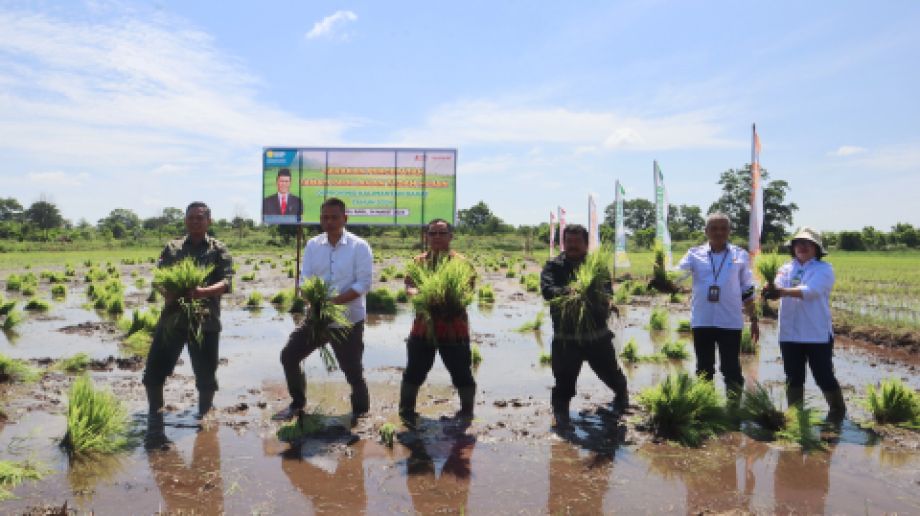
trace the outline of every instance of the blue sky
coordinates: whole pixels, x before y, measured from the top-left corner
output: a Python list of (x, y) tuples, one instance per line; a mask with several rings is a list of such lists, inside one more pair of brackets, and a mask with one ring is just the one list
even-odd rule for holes
[(515, 224), (541, 222), (557, 204), (566, 207), (572, 220), (585, 222), (588, 192), (598, 194), (602, 207), (612, 201), (614, 180), (620, 179), (630, 197), (652, 198), (652, 159), (661, 163), (672, 203), (708, 205), (718, 197), (718, 173), (750, 160), (750, 124), (756, 121), (763, 145), (761, 161), (772, 177), (788, 180), (800, 209), (795, 222), (825, 229), (888, 227), (899, 221), (920, 225), (915, 195), (920, 189), (920, 66), (920, 4), (913, 2), (437, 2), (94, 2), (0, 2), (0, 194), (28, 204), (44, 196), (58, 204), (67, 218), (94, 222), (118, 206), (134, 209), (142, 218), (198, 198), (212, 204), (216, 217), (259, 216), (261, 189), (260, 149), (265, 145), (458, 147), (458, 205), (463, 208), (484, 199), (503, 219)]

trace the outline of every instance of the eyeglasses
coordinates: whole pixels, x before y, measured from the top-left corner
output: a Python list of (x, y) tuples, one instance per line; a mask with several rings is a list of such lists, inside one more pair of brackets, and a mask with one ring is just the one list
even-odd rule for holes
[(450, 234), (450, 232), (448, 231), (428, 231), (428, 235), (431, 236), (444, 236)]

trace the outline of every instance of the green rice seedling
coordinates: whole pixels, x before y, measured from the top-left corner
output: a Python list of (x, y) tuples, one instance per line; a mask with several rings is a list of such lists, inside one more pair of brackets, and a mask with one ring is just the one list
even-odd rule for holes
[(205, 301), (200, 299), (188, 299), (187, 294), (190, 290), (202, 285), (213, 270), (213, 266), (199, 267), (192, 258), (187, 258), (171, 266), (154, 269), (153, 287), (177, 299), (180, 309), (171, 313), (168, 320), (164, 321), (168, 332), (174, 332), (183, 327), (188, 333), (189, 342), (197, 344), (202, 342), (203, 336), (202, 325), (204, 318), (207, 314), (207, 306)]
[(279, 307), (288, 307), (292, 303), (295, 296), (296, 295), (294, 289), (284, 289), (274, 294), (270, 299), (270, 303)]
[(129, 421), (126, 409), (118, 398), (111, 392), (96, 389), (90, 377), (84, 374), (75, 380), (68, 394), (67, 429), (61, 445), (72, 454), (97, 453), (115, 453), (125, 448), (128, 444)]
[(634, 364), (640, 361), (640, 356), (638, 352), (638, 348), (637, 343), (634, 337), (630, 337), (630, 338), (625, 345), (620, 355), (623, 360), (628, 363)]
[(141, 277), (137, 277), (134, 282), (135, 287), (138, 289), (142, 289), (146, 286), (146, 282), (145, 278)]
[(638, 295), (644, 295), (648, 294), (648, 290), (644, 284), (638, 283), (634, 283), (630, 288), (630, 294), (635, 296)]
[[(312, 342), (325, 342), (331, 339), (339, 340), (343, 339), (347, 330), (351, 325), (345, 315), (346, 309), (345, 305), (339, 305), (329, 302), (333, 295), (332, 286), (319, 277), (314, 276), (305, 280), (301, 286), (301, 293), (308, 307), (307, 314), (310, 324), (310, 331)], [(334, 370), (335, 362), (333, 355), (325, 345), (320, 348), (321, 356), (328, 370)]]
[(291, 279), (295, 277), (295, 269), (292, 267), (286, 269), (286, 274), (289, 279)]
[(568, 285), (568, 293), (554, 298), (549, 303), (559, 311), (561, 331), (575, 335), (579, 339), (598, 330), (597, 326), (596, 315), (602, 312), (607, 313), (609, 309), (611, 297), (609, 290), (612, 278), (610, 268), (612, 261), (612, 253), (606, 246), (588, 253), (580, 267), (575, 271), (574, 278)]
[(472, 364), (474, 368), (479, 366), (483, 359), (481, 352), (480, 345), (473, 343), (471, 346), (471, 358)]
[(276, 433), (278, 440), (283, 442), (294, 443), (306, 437), (317, 434), (324, 430), (323, 416), (320, 412), (315, 411), (310, 413), (302, 413), (294, 420), (279, 427)]
[(23, 283), (22, 279), (19, 275), (15, 274), (11, 274), (7, 276), (6, 285), (6, 290), (11, 291), (20, 291)]
[(36, 294), (36, 287), (31, 284), (25, 284), (21, 287), (20, 291), (23, 296), (32, 296)]
[(744, 354), (756, 354), (758, 346), (754, 341), (749, 327), (744, 327), (742, 330), (742, 334), (740, 348), (740, 352)]
[(389, 448), (393, 447), (397, 429), (395, 425), (391, 423), (385, 423), (379, 428), (378, 432), (382, 443)]
[(253, 263), (253, 259), (251, 258), (246, 258), (244, 262), (246, 266), (247, 265), (251, 265)]
[(759, 382), (755, 382), (753, 386), (746, 389), (743, 396), (740, 408), (740, 415), (741, 419), (754, 422), (762, 429), (769, 432), (776, 432), (782, 429), (785, 425), (786, 419), (784, 413), (776, 407), (769, 391)]
[(153, 334), (145, 331), (138, 331), (127, 336), (122, 340), (121, 345), (122, 352), (128, 356), (134, 356), (147, 357), (153, 338)]
[(530, 273), (532, 274), (527, 274), (521, 277), (525, 278), (524, 285), (527, 292), (540, 292), (540, 279), (539, 275), (535, 273)]
[(508, 278), (512, 278), (516, 277), (516, 274), (514, 270), (508, 270), (507, 272), (506, 270), (505, 277)]
[(6, 317), (3, 322), (2, 329), (8, 331), (13, 329), (20, 324), (23, 320), (23, 316), (21, 311), (11, 309), (11, 310), (6, 313)]
[(249, 272), (251, 273), (247, 273), (240, 276), (241, 281), (247, 281), (247, 282), (255, 280), (256, 276), (255, 272)]
[(819, 434), (816, 430), (816, 426), (820, 425), (821, 421), (819, 417), (812, 409), (802, 404), (788, 409), (785, 414), (785, 422), (783, 428), (775, 433), (775, 436), (778, 440), (797, 444), (804, 450), (822, 450), (826, 448), (825, 444), (821, 439)]
[(455, 321), (466, 315), (466, 308), (472, 301), (475, 272), (472, 266), (463, 260), (455, 259), (453, 260), (442, 260), (431, 267), (423, 263), (410, 262), (406, 268), (407, 274), (418, 290), (412, 301), (415, 312), (425, 322), (429, 339), (436, 343), (435, 322)]
[(690, 446), (698, 446), (706, 439), (724, 431), (729, 427), (721, 397), (711, 381), (701, 378), (696, 378), (682, 372), (671, 375), (658, 385), (646, 389), (640, 394), (639, 401), (649, 413), (649, 424), (659, 436)]
[(615, 304), (622, 305), (629, 304), (631, 301), (631, 295), (629, 285), (624, 284), (615, 289), (613, 299)]
[(57, 284), (52, 286), (51, 291), (51, 296), (56, 299), (65, 298), (67, 293), (67, 289), (65, 285), (61, 284)]
[(29, 461), (17, 462), (6, 460), (0, 460), (0, 501), (8, 500), (14, 498), (10, 490), (20, 485), (27, 480), (39, 480), (43, 478), (45, 473), (38, 465)]
[(529, 332), (536, 332), (540, 330), (542, 326), (545, 315), (545, 310), (541, 309), (536, 315), (533, 320), (526, 322), (515, 330), (522, 333)]
[(61, 359), (57, 364), (57, 368), (69, 373), (82, 373), (89, 367), (91, 360), (89, 355), (81, 352), (69, 357)]
[(661, 293), (672, 293), (678, 290), (674, 282), (674, 275), (669, 272), (665, 263), (666, 255), (664, 248), (660, 243), (656, 243), (654, 250), (654, 259), (652, 279), (648, 285)]
[(687, 319), (682, 319), (678, 321), (677, 332), (682, 333), (691, 333), (692, 331), (691, 321)]
[(71, 278), (76, 276), (76, 271), (74, 267), (70, 264), (68, 262), (65, 266), (64, 275)]
[(772, 285), (774, 281), (779, 268), (783, 265), (784, 258), (776, 253), (762, 253), (757, 256), (755, 260), (755, 267), (761, 277), (764, 281), (764, 285)]
[(301, 314), (304, 313), (306, 306), (305, 300), (299, 296), (295, 296), (292, 301), (289, 309), (289, 313)]
[(36, 298), (31, 298), (24, 306), (24, 310), (35, 311), (40, 311), (42, 312), (50, 310), (50, 304), (46, 301)]
[(0, 353), (0, 382), (21, 383), (29, 383), (36, 380), (40, 377), (39, 371), (31, 366), (26, 362), (22, 360), (12, 358)]
[(551, 365), (552, 361), (552, 355), (544, 351), (539, 352), (538, 360), (540, 365), (543, 366)]
[(125, 308), (125, 303), (124, 299), (123, 294), (111, 294), (106, 300), (105, 305), (105, 309), (107, 313), (114, 315), (119, 315), (123, 313)]
[(92, 267), (93, 263), (91, 260), (85, 260), (83, 263), (84, 266), (87, 267)]
[(649, 329), (653, 331), (667, 331), (670, 327), (669, 314), (666, 308), (658, 306), (652, 309), (649, 319)]
[(246, 304), (248, 308), (260, 308), (264, 300), (264, 298), (260, 291), (254, 291), (249, 294)]
[(484, 284), (479, 287), (478, 292), (478, 299), (480, 304), (491, 304), (495, 302), (495, 297), (494, 288), (489, 284)]
[(395, 314), (397, 310), (397, 302), (396, 297), (391, 289), (382, 287), (368, 292), (366, 298), (366, 303), (367, 311), (372, 313), (391, 314)]
[(867, 386), (867, 398), (865, 404), (875, 421), (882, 424), (891, 424), (920, 429), (920, 394), (908, 386), (904, 384), (897, 378), (892, 378), (882, 381), (878, 387), (871, 385)]
[(686, 347), (686, 341), (667, 341), (662, 347), (660, 351), (667, 359), (674, 360), (684, 360), (690, 357)]
[(394, 278), (399, 279), (404, 279), (405, 277), (405, 270), (403, 269), (399, 269), (401, 270), (397, 270), (394, 274)]
[(8, 301), (0, 302), (0, 316), (4, 316), (9, 314), (15, 309), (17, 302), (13, 300)]
[(409, 303), (409, 298), (407, 290), (404, 288), (400, 288), (396, 293), (396, 303)]
[(254, 265), (252, 271), (260, 271), (261, 269), (258, 263)]
[(387, 265), (389, 266), (384, 267), (381, 272), (382, 275), (391, 276), (395, 276), (396, 272), (396, 266), (392, 265)]
[(673, 304), (678, 304), (683, 302), (683, 298), (679, 292), (672, 292), (669, 296), (669, 302)]
[(50, 272), (47, 277), (49, 283), (56, 284), (64, 283), (68, 281), (67, 276), (62, 272)]

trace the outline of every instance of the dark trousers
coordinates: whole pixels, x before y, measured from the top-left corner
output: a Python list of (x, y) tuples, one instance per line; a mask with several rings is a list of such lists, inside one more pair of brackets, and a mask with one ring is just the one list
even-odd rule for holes
[(416, 386), (422, 385), (433, 366), (436, 354), (440, 354), (442, 362), (449, 372), (453, 385), (459, 389), (463, 387), (475, 387), (476, 384), (472, 374), (472, 363), (470, 342), (465, 342), (436, 345), (422, 338), (410, 336), (407, 342), (407, 365), (403, 375), (403, 382)]
[(739, 392), (743, 390), (744, 384), (740, 361), (740, 349), (742, 330), (737, 330), (712, 327), (698, 327), (693, 329), (693, 343), (697, 361), (696, 370), (697, 376), (701, 375), (710, 380), (715, 376), (715, 359), (716, 347), (718, 346), (720, 373), (722, 373), (726, 386), (730, 391)]
[[(175, 366), (188, 339), (187, 331), (180, 328), (167, 330), (167, 324), (160, 322), (156, 327), (152, 343), (147, 358), (142, 382), (145, 386), (158, 387), (164, 385), (166, 378), (173, 374)], [(188, 351), (195, 378), (196, 386), (199, 391), (216, 391), (218, 387), (216, 376), (219, 357), (219, 332), (209, 332), (205, 331), (201, 343), (188, 342)]]
[(827, 343), (811, 343), (779, 342), (787, 386), (803, 388), (806, 378), (806, 363), (809, 367), (816, 383), (822, 391), (832, 391), (841, 388), (835, 376), (833, 364), (833, 338)]
[(551, 345), (551, 364), (555, 382), (552, 392), (551, 402), (554, 409), (564, 409), (575, 395), (577, 382), (583, 362), (586, 361), (601, 381), (615, 392), (617, 396), (627, 395), (627, 383), (626, 378), (617, 363), (615, 349), (613, 345), (613, 334), (591, 342), (583, 342), (565, 341), (554, 338)]
[[(289, 392), (292, 398), (292, 406), (302, 409), (306, 403), (306, 381), (301, 362), (315, 350), (328, 342), (324, 341), (314, 341), (310, 336), (309, 320), (307, 319), (290, 334), (288, 341), (281, 353), (281, 359)], [(364, 347), (363, 339), (364, 321), (360, 321), (350, 328), (342, 339), (335, 339), (328, 341), (331, 346), (338, 364), (353, 392), (368, 391), (363, 374), (363, 366), (362, 362)]]

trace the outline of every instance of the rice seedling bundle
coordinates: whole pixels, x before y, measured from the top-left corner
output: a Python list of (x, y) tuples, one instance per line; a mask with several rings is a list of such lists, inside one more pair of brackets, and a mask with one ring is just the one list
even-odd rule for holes
[(661, 352), (667, 359), (676, 360), (684, 360), (688, 358), (689, 354), (686, 348), (686, 341), (668, 341), (661, 347)]
[(483, 359), (481, 352), (480, 346), (475, 343), (471, 345), (471, 359), (473, 367), (476, 367), (480, 365)]
[(901, 382), (900, 378), (891, 378), (882, 381), (879, 387), (868, 385), (867, 392), (866, 407), (873, 416), (876, 422), (883, 424), (894, 424), (920, 430), (920, 394)]
[(740, 352), (744, 354), (755, 354), (757, 351), (757, 345), (754, 341), (749, 327), (744, 327), (742, 330), (741, 342), (740, 347)]
[(367, 292), (366, 303), (367, 311), (372, 313), (395, 314), (397, 310), (395, 294), (389, 288), (383, 287)]
[(395, 425), (391, 423), (386, 423), (380, 427), (378, 431), (382, 443), (388, 447), (392, 448), (393, 447), (397, 429)]
[[(505, 277), (508, 278), (512, 278), (516, 277), (516, 273), (512, 270), (508, 270), (505, 274)], [(523, 276), (522, 279), (523, 281)]]
[(20, 485), (26, 480), (39, 480), (43, 478), (45, 472), (36, 465), (30, 461), (18, 462), (7, 460), (0, 460), (0, 501), (7, 500), (14, 498), (10, 490)]
[(549, 303), (559, 311), (561, 329), (565, 332), (573, 334), (579, 338), (594, 333), (598, 328), (597, 315), (609, 313), (611, 296), (608, 290), (611, 284), (611, 276), (610, 265), (612, 261), (612, 253), (608, 248), (603, 247), (589, 253), (575, 272), (573, 280), (568, 284), (568, 293), (553, 298)]
[(525, 290), (529, 292), (540, 292), (540, 279), (539, 274), (534, 273), (524, 275), (525, 280), (524, 282)]
[(128, 444), (127, 438), (129, 423), (127, 412), (119, 399), (111, 392), (96, 389), (88, 374), (75, 379), (68, 396), (67, 429), (61, 445), (73, 454), (79, 454), (96, 452), (101, 453), (113, 453), (124, 449)]
[(626, 284), (624, 284), (619, 287), (615, 289), (613, 299), (616, 304), (620, 305), (629, 304), (631, 300), (631, 296), (629, 286)]
[(15, 274), (11, 274), (7, 277), (6, 284), (6, 290), (11, 291), (19, 291), (21, 288), (23, 283), (22, 279), (19, 275)]
[(251, 273), (244, 274), (240, 277), (242, 281), (254, 281), (256, 276), (254, 272), (249, 272)]
[(24, 306), (24, 310), (37, 311), (48, 311), (50, 308), (50, 304), (46, 301), (36, 298), (31, 298)]
[(121, 341), (122, 351), (129, 356), (136, 356), (145, 357), (149, 354), (149, 349), (152, 343), (153, 338), (153, 334), (145, 331), (139, 331), (129, 335)]
[(311, 413), (302, 413), (293, 421), (283, 425), (277, 430), (276, 435), (279, 441), (291, 443), (296, 442), (305, 437), (316, 434), (322, 431), (324, 427), (321, 414), (317, 412)]
[(649, 424), (658, 435), (689, 446), (697, 446), (706, 439), (724, 431), (728, 428), (725, 411), (721, 397), (710, 380), (693, 377), (684, 372), (670, 375), (661, 384), (646, 389), (640, 394), (639, 401), (649, 413)]
[(2, 329), (7, 331), (11, 330), (21, 323), (23, 319), (22, 311), (12, 310), (8, 311), (2, 325)]
[(691, 333), (692, 331), (691, 321), (687, 319), (682, 319), (678, 322), (677, 331), (680, 333)]
[(270, 298), (271, 304), (283, 307), (288, 306), (291, 304), (296, 294), (293, 289), (285, 289), (280, 291), (279, 291)]
[(51, 287), (51, 293), (52, 297), (57, 298), (62, 298), (66, 297), (67, 290), (65, 285), (61, 284), (57, 284)]
[(139, 332), (143, 332), (151, 334), (154, 332), (159, 316), (159, 309), (152, 307), (145, 311), (138, 309), (134, 309), (130, 318), (126, 316), (121, 318), (118, 323), (119, 328), (129, 336)]
[(21, 287), (20, 291), (23, 296), (31, 296), (35, 295), (36, 291), (36, 287), (31, 284), (25, 284)]
[(425, 263), (410, 262), (406, 267), (407, 275), (419, 291), (412, 299), (415, 313), (422, 318), (427, 328), (428, 337), (434, 342), (438, 343), (438, 336), (448, 336), (452, 333), (466, 334), (466, 308), (473, 300), (475, 272), (470, 264), (459, 259), (439, 261), (431, 266)]
[(757, 271), (764, 280), (764, 285), (772, 285), (774, 281), (779, 268), (783, 265), (783, 257), (775, 253), (762, 253), (757, 256), (755, 260), (755, 266)]
[(404, 288), (400, 288), (396, 294), (396, 303), (409, 303), (409, 298), (407, 290)]
[(640, 359), (640, 358), (636, 341), (634, 337), (631, 337), (627, 342), (624, 347), (620, 355), (626, 363), (637, 363)]
[(552, 355), (543, 351), (541, 351), (538, 357), (539, 363), (541, 365), (550, 365), (552, 362)]
[(11, 301), (0, 302), (0, 316), (8, 315), (10, 313), (15, 309), (17, 302), (13, 300), (9, 300)]
[(485, 304), (489, 304), (494, 303), (495, 297), (494, 290), (492, 286), (488, 284), (483, 284), (485, 285), (480, 286), (478, 292), (478, 298), (480, 303)]
[(803, 450), (825, 449), (827, 447), (814, 428), (822, 422), (819, 417), (812, 409), (802, 404), (789, 409), (784, 413), (785, 419), (783, 428), (775, 433), (775, 437), (779, 440), (797, 444), (801, 446)]
[(771, 432), (776, 432), (780, 430), (785, 426), (786, 418), (783, 412), (778, 409), (774, 403), (770, 393), (762, 384), (757, 382), (752, 386), (745, 390), (740, 409), (740, 413), (741, 419), (751, 421), (755, 423), (764, 430)]
[(174, 298), (178, 301), (179, 310), (170, 313), (165, 323), (168, 331), (173, 332), (183, 327), (188, 333), (189, 342), (200, 344), (203, 338), (202, 323), (208, 312), (206, 301), (201, 299), (188, 299), (188, 292), (198, 286), (202, 286), (213, 270), (213, 266), (199, 267), (192, 258), (186, 258), (171, 266), (154, 269), (153, 287)]
[(630, 295), (643, 295), (647, 294), (647, 288), (643, 285), (639, 283), (635, 283), (637, 284), (632, 285), (630, 289)]
[(70, 373), (80, 373), (85, 371), (89, 367), (91, 360), (89, 355), (81, 352), (71, 357), (64, 358), (59, 361), (58, 366), (61, 370)]
[(652, 309), (649, 319), (649, 329), (656, 331), (665, 331), (670, 327), (669, 314), (666, 308), (658, 306)]
[[(344, 338), (351, 325), (345, 314), (347, 309), (344, 305), (335, 304), (330, 301), (334, 294), (332, 286), (319, 277), (314, 276), (305, 280), (301, 286), (301, 291), (303, 298), (307, 305), (306, 312), (308, 320), (310, 337), (313, 342), (326, 342), (330, 340), (339, 341)], [(320, 354), (327, 371), (333, 371), (338, 367), (333, 354), (324, 343), (320, 348)]]
[(248, 307), (253, 308), (259, 308), (262, 304), (264, 299), (262, 294), (258, 291), (252, 291), (248, 297), (246, 303)]
[(39, 371), (29, 365), (29, 364), (22, 360), (12, 358), (0, 353), (0, 382), (12, 382), (27, 383), (36, 380), (40, 375)]

